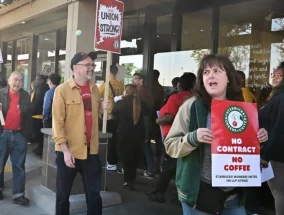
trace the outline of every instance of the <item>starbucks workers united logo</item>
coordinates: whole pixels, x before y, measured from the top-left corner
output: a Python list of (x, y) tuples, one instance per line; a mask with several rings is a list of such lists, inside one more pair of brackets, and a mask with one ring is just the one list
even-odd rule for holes
[(232, 107), (227, 108), (224, 115), (224, 119), (225, 125), (230, 132), (237, 133), (243, 132), (246, 128), (247, 127), (248, 119), (246, 114), (243, 110), (243, 109), (237, 106), (230, 106)]

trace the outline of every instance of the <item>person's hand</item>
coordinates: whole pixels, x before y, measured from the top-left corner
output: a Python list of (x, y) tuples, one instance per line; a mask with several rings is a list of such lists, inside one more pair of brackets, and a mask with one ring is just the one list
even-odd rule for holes
[(62, 153), (64, 153), (64, 160), (67, 167), (71, 168), (75, 168), (75, 159), (72, 154), (70, 150), (66, 150)]
[(156, 120), (156, 124), (160, 124), (160, 121), (159, 120), (161, 119), (157, 118)]
[(263, 128), (261, 128), (257, 133), (257, 137), (260, 142), (261, 143), (266, 142), (268, 139), (268, 132)]
[(261, 168), (268, 168), (268, 162), (264, 160), (261, 158), (260, 163)]
[(105, 110), (109, 110), (110, 108), (110, 104), (108, 100), (104, 100), (102, 103), (102, 109)]
[(214, 134), (213, 133), (210, 129), (206, 128), (198, 128), (197, 131), (197, 139), (199, 142), (211, 144), (214, 138)]

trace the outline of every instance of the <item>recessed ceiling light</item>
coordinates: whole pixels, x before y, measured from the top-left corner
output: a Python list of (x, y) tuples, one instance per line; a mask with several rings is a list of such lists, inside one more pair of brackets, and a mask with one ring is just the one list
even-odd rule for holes
[(22, 22), (21, 23), (21, 24), (25, 24), (27, 22), (24, 21)]
[(45, 41), (48, 41), (50, 39), (48, 38), (44, 38)]

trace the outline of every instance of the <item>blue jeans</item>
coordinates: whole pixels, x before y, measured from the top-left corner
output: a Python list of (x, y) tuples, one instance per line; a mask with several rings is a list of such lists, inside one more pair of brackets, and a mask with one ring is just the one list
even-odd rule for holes
[[(246, 215), (246, 211), (244, 206), (240, 206), (239, 208), (240, 199), (241, 198), (237, 197), (235, 199), (228, 201), (225, 204), (224, 210), (222, 211), (221, 215)], [(186, 204), (184, 203), (182, 203), (183, 213), (183, 215), (210, 215), (210, 214), (194, 209)]]
[(88, 153), (88, 156), (86, 160), (75, 159), (75, 168), (70, 168), (66, 166), (64, 159), (64, 154), (61, 152), (56, 152), (57, 173), (56, 184), (56, 190), (57, 188), (56, 197), (56, 215), (68, 215), (70, 214), (69, 210), (70, 206), (69, 198), (74, 180), (78, 172), (81, 174), (85, 192), (86, 197), (87, 209), (87, 215), (102, 215), (102, 200), (100, 194), (101, 176), (102, 172), (102, 168), (100, 160), (99, 155), (92, 155)]
[(145, 142), (143, 145), (143, 149), (145, 154), (147, 167), (147, 173), (151, 173), (149, 174), (153, 173), (153, 154), (151, 146), (151, 142), (149, 141)]
[(13, 198), (17, 198), (25, 195), (25, 163), (27, 151), (27, 142), (23, 136), (19, 133), (14, 133), (11, 131), (3, 131), (0, 136), (0, 191), (2, 191), (4, 187), (4, 168), (6, 163), (9, 156), (10, 154), (10, 159), (12, 164), (13, 178)]

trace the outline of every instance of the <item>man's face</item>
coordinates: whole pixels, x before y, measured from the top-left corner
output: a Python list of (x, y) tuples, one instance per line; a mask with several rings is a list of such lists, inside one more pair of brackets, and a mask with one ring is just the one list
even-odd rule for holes
[(73, 66), (74, 74), (75, 74), (83, 80), (87, 81), (92, 80), (93, 76), (93, 74), (95, 66), (91, 58), (89, 57), (88, 57), (83, 60), (79, 62), (75, 65)]
[(138, 87), (143, 84), (143, 80), (138, 76), (133, 76), (132, 80), (132, 84), (136, 86), (137, 87)]
[(22, 88), (23, 80), (23, 76), (19, 74), (15, 74), (11, 76), (8, 80), (8, 84), (10, 88), (10, 90), (14, 93), (20, 92), (18, 91)]

